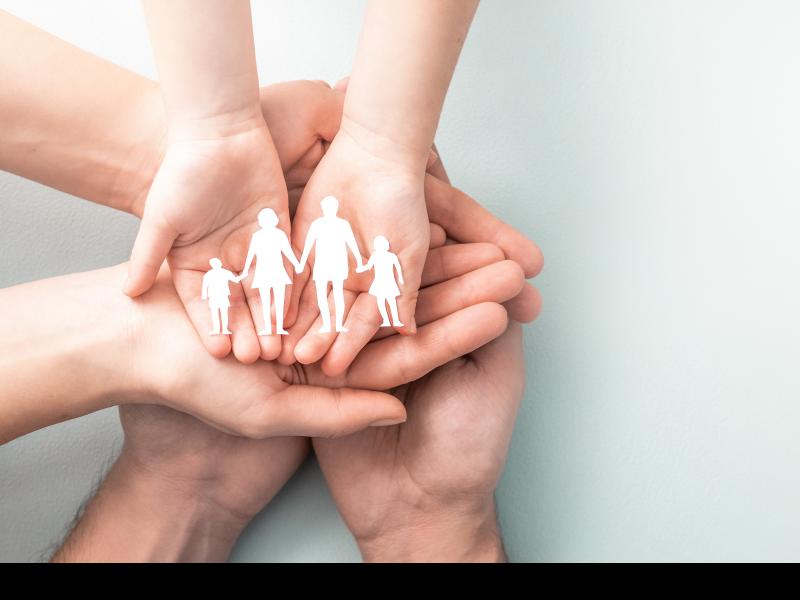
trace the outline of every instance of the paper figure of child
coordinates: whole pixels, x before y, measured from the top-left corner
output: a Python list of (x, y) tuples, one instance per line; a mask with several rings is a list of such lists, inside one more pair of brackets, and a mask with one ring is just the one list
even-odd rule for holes
[[(389, 251), (390, 246), (386, 237), (380, 235), (374, 238), (373, 246), (374, 250), (366, 265), (358, 268), (357, 272), (364, 272), (370, 269), (374, 269), (374, 279), (368, 291), (370, 295), (375, 296), (379, 312), (383, 320), (380, 327), (402, 327), (403, 323), (399, 321), (396, 298), (401, 294), (396, 282), (394, 271), (396, 269), (399, 282), (402, 286), (404, 282), (401, 266), (397, 255)], [(391, 313), (392, 321), (390, 324), (386, 309), (387, 302)]]
[(276, 329), (276, 334), (285, 336), (288, 332), (283, 328), (285, 289), (292, 281), (284, 268), (283, 255), (287, 258), (295, 268), (299, 270), (299, 264), (285, 232), (277, 227), (279, 220), (273, 209), (265, 208), (258, 213), (258, 221), (261, 228), (252, 235), (244, 269), (239, 278), (244, 279), (248, 275), (253, 259), (257, 259), (252, 288), (259, 290), (265, 327), (257, 335), (272, 335), (270, 309), (270, 290), (274, 298)]
[[(229, 270), (222, 268), (222, 261), (216, 257), (209, 260), (212, 269), (203, 276), (202, 285), (202, 300), (209, 300), (209, 306), (211, 311), (212, 325), (211, 335), (218, 335), (223, 334), (228, 335), (232, 333), (228, 328), (228, 310), (230, 306), (229, 298), (230, 294), (229, 282), (237, 283), (239, 279)], [(222, 327), (220, 331), (220, 316)]]
[(354, 255), (358, 269), (362, 268), (363, 262), (351, 227), (348, 221), (336, 216), (339, 206), (338, 200), (332, 196), (326, 196), (320, 203), (323, 216), (313, 221), (309, 228), (299, 266), (296, 270), (298, 274), (304, 270), (312, 247), (316, 247), (312, 279), (315, 283), (318, 305), (322, 321), (321, 333), (330, 332), (330, 312), (328, 304), (328, 284), (331, 284), (334, 300), (335, 324), (337, 333), (348, 331), (343, 325), (344, 309), (343, 283), (349, 275), (348, 250)]

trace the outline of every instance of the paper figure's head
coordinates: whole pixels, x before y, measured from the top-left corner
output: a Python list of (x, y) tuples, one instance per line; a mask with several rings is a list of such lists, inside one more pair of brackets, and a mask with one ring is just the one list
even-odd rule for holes
[(222, 266), (222, 262), (220, 259), (216, 258), (212, 258), (209, 262), (212, 268), (216, 269), (220, 269)]
[(381, 251), (388, 251), (390, 247), (388, 239), (384, 235), (379, 235), (374, 238), (373, 245), (373, 249)]
[(274, 210), (270, 208), (263, 208), (258, 214), (258, 219), (259, 225), (263, 228), (274, 227), (278, 224), (279, 220)]
[(339, 204), (337, 199), (333, 196), (327, 196), (322, 199), (320, 204), (322, 209), (323, 215), (329, 217), (336, 216), (338, 210)]

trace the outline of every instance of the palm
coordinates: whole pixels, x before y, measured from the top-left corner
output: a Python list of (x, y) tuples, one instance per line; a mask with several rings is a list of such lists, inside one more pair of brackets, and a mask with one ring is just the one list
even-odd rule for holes
[(255, 290), (232, 284), (230, 316), (233, 338), (206, 335), (210, 328), (210, 314), (200, 297), (202, 276), (208, 269), (208, 259), (218, 256), (231, 271), (243, 268), (250, 236), (257, 227), (257, 213), (261, 208), (270, 207), (276, 211), (284, 228), (288, 231), (287, 183), (289, 198), (297, 199), (324, 152), (324, 142), (333, 138), (341, 110), (342, 94), (319, 82), (297, 81), (268, 86), (261, 91), (262, 112), (270, 131), (261, 127), (224, 139), (170, 144), (154, 182), (146, 204), (145, 217), (172, 232), (180, 232), (169, 254), (175, 285), (190, 317), (207, 349), (219, 358), (232, 351), (242, 362), (252, 362), (260, 355), (266, 359), (274, 358), (280, 350), (280, 340), (256, 337), (254, 319), (261, 319), (260, 298)]
[[(399, 168), (396, 164), (368, 153), (344, 132), (340, 131), (308, 183), (298, 206), (293, 223), (293, 240), (296, 248), (302, 248), (311, 223), (321, 215), (320, 199), (331, 194), (340, 200), (339, 216), (350, 222), (364, 261), (371, 254), (374, 237), (382, 234), (389, 239), (392, 252), (397, 254), (404, 271), (405, 285), (400, 285), (401, 293), (398, 303), (401, 322), (413, 323), (413, 312), (429, 242), (429, 223), (425, 206), (423, 173), (418, 174)], [(355, 275), (354, 262), (351, 257), (351, 275), (345, 282), (345, 289), (357, 293), (367, 292), (373, 277), (370, 273)], [(346, 320), (372, 321), (376, 332), (380, 321), (374, 300), (356, 306), (351, 310), (360, 311), (358, 315), (351, 314)], [(321, 352), (309, 352), (316, 360), (332, 343), (335, 335), (317, 336), (318, 325), (308, 329), (308, 338), (321, 346)], [(313, 264), (313, 253), (309, 261)]]
[[(279, 160), (268, 132), (266, 126), (220, 140), (207, 140), (177, 143), (171, 146), (153, 183), (144, 218), (161, 218), (170, 229), (180, 233), (168, 256), (176, 287), (206, 345), (214, 355), (223, 356), (229, 352), (231, 341), (223, 337), (211, 337), (206, 334), (210, 317), (200, 298), (203, 273), (207, 272), (209, 258), (218, 257), (228, 269), (239, 272), (243, 267), (250, 235), (257, 227), (256, 214), (264, 207), (272, 207), (288, 229), (288, 207), (287, 194)], [(233, 346), (238, 356), (247, 361), (255, 360), (260, 350), (242, 285), (235, 285), (232, 293), (231, 326), (235, 333)]]
[(519, 327), (514, 325), (502, 337), (468, 357), (457, 359), (437, 369), (422, 379), (402, 387), (396, 393), (405, 401), (408, 415), (406, 423), (395, 427), (364, 431), (340, 440), (314, 439), (314, 448), (340, 511), (356, 537), (372, 535), (381, 528), (396, 526), (405, 518), (402, 507), (427, 506), (430, 511), (462, 499), (490, 497), (500, 475), (521, 392), (524, 375), (521, 352)]

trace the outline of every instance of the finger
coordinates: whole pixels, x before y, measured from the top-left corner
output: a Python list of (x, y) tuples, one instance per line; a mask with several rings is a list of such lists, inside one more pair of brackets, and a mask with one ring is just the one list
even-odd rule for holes
[(345, 93), (349, 84), (350, 76), (348, 75), (336, 82), (334, 89), (341, 92)]
[(277, 360), (284, 365), (291, 365), (297, 362), (295, 355), (295, 350), (298, 343), (310, 330), (319, 315), (319, 311), (316, 301), (314, 286), (309, 284), (306, 278), (306, 283), (298, 294), (297, 302), (298, 306), (295, 320), (288, 329), (289, 335), (284, 337), (280, 354)]
[(525, 283), (524, 275), (520, 266), (515, 261), (505, 260), (478, 269), (421, 290), (419, 302), (417, 306), (417, 318), (420, 325), (428, 324), (467, 307), (487, 302), (503, 303), (512, 299), (520, 293)]
[(527, 282), (523, 287), (519, 294), (510, 300), (503, 303), (509, 314), (509, 318), (520, 323), (528, 323), (533, 322), (538, 317), (541, 312), (542, 306), (542, 299), (540, 291)]
[(431, 154), (429, 155), (427, 167), (427, 172), (434, 177), (450, 185), (450, 179), (446, 171), (435, 143), (433, 144)]
[(445, 231), (442, 227), (435, 223), (430, 223), (430, 232), (429, 249), (441, 247), (445, 244), (447, 235)]
[(230, 285), (231, 292), (229, 314), (229, 325), (232, 332), (231, 336), (232, 351), (237, 360), (245, 364), (251, 364), (258, 360), (261, 350), (251, 314), (251, 309), (245, 296), (244, 289), (240, 283)]
[(149, 290), (155, 281), (159, 271), (177, 236), (176, 232), (156, 219), (145, 216), (142, 221), (133, 246), (128, 271), (128, 275), (123, 287), (123, 292), (130, 297), (135, 297)]
[(232, 348), (230, 336), (220, 335), (213, 336), (209, 335), (212, 325), (210, 312), (207, 301), (201, 299), (200, 292), (202, 284), (203, 272), (172, 267), (171, 271), (175, 288), (198, 335), (200, 340), (211, 355), (221, 359), (230, 354)]
[(462, 242), (493, 242), (504, 251), (506, 257), (519, 263), (524, 270), (526, 277), (534, 277), (541, 271), (543, 264), (543, 257), (539, 248), (516, 229), (498, 219), (468, 195), (428, 174), (425, 180), (425, 192), (430, 220), (440, 224), (447, 232), (449, 237)]
[[(512, 261), (504, 260), (502, 252), (493, 244), (458, 244), (431, 251), (426, 265), (427, 274), (423, 273), (423, 284), (430, 287), (421, 288), (415, 316), (418, 326), (424, 325), (468, 306), (488, 301), (501, 303), (509, 301), (519, 293), (524, 283), (523, 274), (520, 267)], [(381, 319), (374, 296), (362, 293), (350, 310), (346, 324), (349, 331), (346, 336), (338, 336), (325, 355), (321, 367), (326, 376), (333, 377), (344, 373), (364, 346), (373, 338), (381, 339), (393, 334), (393, 330), (380, 327)]]
[(505, 257), (499, 247), (489, 243), (472, 243), (458, 244), (446, 245), (430, 250), (428, 254), (422, 276), (421, 287), (426, 287), (464, 274), (490, 264), (503, 261)]
[[(473, 305), (489, 302), (502, 303), (510, 300), (519, 294), (525, 282), (521, 267), (511, 260), (504, 260), (420, 290), (416, 317), (419, 326), (423, 326)], [(373, 337), (380, 339), (392, 335), (393, 331), (380, 328), (380, 319), (373, 297), (363, 293), (351, 310), (348, 320), (349, 333), (336, 339), (322, 362), (323, 373), (330, 377), (341, 375), (353, 362), (361, 350)]]
[(403, 282), (399, 286), (401, 294), (397, 299), (397, 310), (399, 319), (402, 324), (394, 329), (402, 334), (408, 335), (416, 333), (417, 327), (415, 317), (416, 307), (422, 275), (428, 250), (428, 240), (424, 240), (424, 246), (420, 247), (419, 244), (410, 245), (399, 252), (398, 256), (403, 272)]
[[(327, 351), (322, 362), (321, 367), (324, 374), (330, 377), (334, 377), (343, 374), (358, 354), (369, 342), (379, 330), (382, 319), (376, 305), (376, 299), (369, 294), (361, 293), (357, 298), (348, 313), (345, 325), (348, 331), (346, 335), (338, 336)], [(393, 329), (386, 328), (387, 334), (395, 333)]]
[[(418, 324), (426, 325), (469, 306), (486, 302), (505, 303), (510, 301), (521, 293), (525, 284), (523, 272), (516, 262), (507, 260), (484, 266), (421, 290), (417, 311)], [(392, 333), (384, 329), (375, 334), (375, 339), (381, 339)]]
[[(253, 273), (242, 283), (251, 324), (250, 330), (255, 334), (255, 339), (258, 346), (258, 354), (262, 360), (275, 360), (281, 352), (281, 340), (279, 335), (259, 335), (258, 332), (264, 330), (267, 325), (263, 312), (263, 304), (259, 290), (252, 287)], [(274, 306), (270, 306), (269, 323), (270, 331), (275, 332)], [(234, 344), (234, 352), (236, 355), (236, 348)], [(292, 289), (287, 286), (288, 291)], [(234, 330), (234, 335), (238, 331)]]
[(254, 417), (255, 427), (248, 433), (254, 433), (253, 437), (296, 436), (307, 436), (332, 438), (345, 436), (371, 426), (383, 426), (396, 424), (406, 421), (406, 411), (401, 401), (389, 394), (379, 392), (346, 388), (335, 389), (302, 385), (292, 385), (273, 395), (263, 403)]
[[(295, 359), (302, 364), (308, 365), (317, 362), (323, 358), (339, 335), (335, 330), (335, 320), (331, 313), (331, 331), (326, 333), (319, 332), (322, 325), (322, 318), (317, 307), (316, 313), (317, 317), (305, 334), (296, 345), (294, 351)], [(344, 290), (344, 319), (342, 323), (346, 323), (351, 309), (356, 300), (358, 294), (349, 290)], [(333, 309), (333, 292), (328, 295), (328, 307)], [(316, 295), (314, 289), (314, 301), (316, 304)]]
[(356, 358), (345, 379), (346, 385), (365, 389), (387, 389), (419, 379), (437, 367), (468, 353), (502, 334), (507, 324), (507, 313), (501, 305), (494, 303), (484, 303), (466, 308), (420, 328), (415, 336), (393, 336), (369, 344)]

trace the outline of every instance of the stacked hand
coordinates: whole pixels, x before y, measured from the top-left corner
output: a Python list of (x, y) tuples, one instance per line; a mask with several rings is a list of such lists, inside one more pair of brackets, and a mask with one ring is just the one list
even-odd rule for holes
[[(524, 281), (542, 269), (537, 246), (451, 185), (431, 143), (449, 79), (476, 3), (448, 0), (434, 10), (425, 2), (375, 4), (368, 12), (367, 28), (345, 107), (345, 82), (333, 89), (319, 82), (291, 82), (258, 90), (247, 3), (209, 0), (200, 11), (187, 0), (165, 3), (145, 0), (166, 106), (153, 85), (89, 57), (71, 55), (74, 69), (62, 86), (76, 96), (82, 118), (49, 129), (50, 107), (40, 108), (37, 84), (22, 88), (17, 106), (0, 114), (26, 114), (45, 131), (18, 131), (20, 119), (3, 121), (12, 134), (0, 162), (22, 174), (131, 212), (143, 218), (129, 264), (1, 290), (0, 361), (0, 443), (60, 420), (118, 404), (126, 440), (121, 456), (58, 557), (62, 560), (223, 560), (248, 520), (277, 493), (313, 445), (337, 505), (367, 560), (502, 560), (492, 494), (500, 473), (521, 393), (524, 373), (518, 322), (533, 321), (540, 309), (539, 293)], [(340, 215), (353, 226), (347, 241), (353, 263), (341, 297), (347, 320), (334, 332), (319, 333), (321, 317), (310, 276), (321, 257), (303, 244), (325, 196), (339, 197)], [(283, 233), (281, 252), (296, 274), (285, 316), (288, 336), (258, 335), (265, 290), (255, 290), (250, 275), (252, 239), (265, 208)], [(380, 263), (396, 268), (400, 292), (395, 329), (382, 329), (366, 272)], [(210, 335), (204, 275), (211, 257), (230, 287), (230, 336)], [(33, 36), (42, 49), (60, 44), (14, 22), (6, 31), (15, 44)], [(120, 102), (107, 106), (96, 98), (97, 81), (118, 81)], [(44, 147), (54, 157), (43, 171), (29, 140), (63, 136)], [(368, 85), (384, 67), (400, 76), (384, 87)], [(103, 169), (74, 170), (72, 164), (93, 164), (86, 157), (104, 157)], [(409, 42), (417, 35), (440, 48), (432, 54)], [(85, 116), (96, 112), (107, 122), (99, 126)], [(124, 272), (127, 297), (115, 292)], [(31, 57), (50, 65), (49, 50)], [(196, 18), (179, 20), (189, 10)]]

